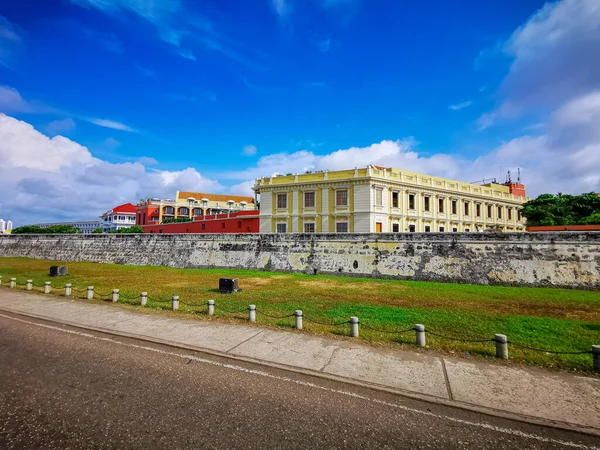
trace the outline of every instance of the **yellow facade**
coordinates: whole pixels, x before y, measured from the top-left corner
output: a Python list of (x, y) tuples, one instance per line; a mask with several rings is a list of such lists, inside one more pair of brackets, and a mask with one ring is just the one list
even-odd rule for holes
[(522, 196), (512, 195), (509, 186), (497, 184), (478, 185), (390, 168), (370, 166), (359, 169), (280, 176), (257, 179), (254, 188), (255, 192), (260, 195), (261, 233), (284, 232), (467, 232), (483, 231), (491, 229), (506, 231), (525, 231), (525, 224), (520, 214), (520, 208), (528, 199)]

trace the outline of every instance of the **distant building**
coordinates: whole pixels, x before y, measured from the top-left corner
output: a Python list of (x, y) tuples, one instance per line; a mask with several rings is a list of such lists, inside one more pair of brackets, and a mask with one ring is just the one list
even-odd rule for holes
[(525, 231), (525, 223), (521, 215), (521, 207), (527, 200), (525, 186), (519, 182), (513, 183), (509, 178), (506, 183), (473, 184), (390, 168), (370, 165), (366, 168), (258, 178), (253, 188), (260, 197), (260, 233), (357, 232), (361, 233), (384, 232), (472, 232), (489, 230), (510, 231)]
[(0, 219), (0, 234), (7, 234), (11, 233), (13, 226), (13, 225), (12, 221), (5, 221), (2, 219)]
[(99, 226), (103, 229), (104, 232), (121, 229), (122, 228), (129, 228), (136, 225), (136, 206), (131, 203), (125, 203), (105, 212), (100, 218), (100, 222)]
[(234, 213), (240, 211), (253, 211), (257, 209), (256, 200), (252, 197), (177, 191), (175, 200), (165, 200), (154, 198), (141, 202), (137, 205), (136, 210), (137, 216), (136, 223), (141, 226), (161, 224), (171, 219), (179, 219), (183, 218), (194, 219), (205, 216), (210, 216)]
[(48, 228), (54, 226), (71, 226), (80, 230), (84, 234), (90, 234), (95, 229), (100, 227), (101, 225), (100, 221), (79, 221), (75, 222), (62, 222), (46, 223), (34, 224), (41, 228)]

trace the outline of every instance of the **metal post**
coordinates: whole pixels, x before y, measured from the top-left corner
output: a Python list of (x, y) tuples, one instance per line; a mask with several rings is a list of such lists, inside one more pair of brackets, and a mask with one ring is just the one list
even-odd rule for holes
[(44, 293), (46, 294), (50, 294), (51, 290), (51, 283), (50, 281), (46, 281), (45, 283), (44, 281)]
[(147, 292), (142, 292), (140, 295), (140, 302), (141, 306), (146, 306), (147, 302), (148, 296)]
[(94, 286), (88, 286), (87, 289), (87, 298), (88, 300), (92, 300), (94, 296)]
[(295, 317), (295, 328), (299, 330), (301, 330), (303, 325), (303, 314), (302, 310), (296, 310), (294, 315)]
[(359, 321), (358, 317), (354, 316), (350, 317), (350, 336), (353, 337), (358, 337), (359, 335)]
[(172, 296), (172, 310), (178, 310), (179, 306), (179, 296)]
[(26, 283), (26, 290), (31, 291), (33, 286), (32, 283), (34, 282), (31, 280), (27, 280)]
[(594, 371), (600, 372), (600, 345), (593, 345), (592, 348), (593, 363)]
[(69, 283), (65, 285), (65, 296), (71, 296), (72, 290), (72, 284)]
[(16, 286), (16, 278), (11, 278), (10, 281), (10, 288), (15, 288)]
[(112, 294), (112, 302), (118, 302), (119, 298), (119, 289), (113, 289)]
[(208, 300), (208, 315), (212, 316), (213, 314), (214, 316), (215, 306), (215, 301), (213, 300)]
[(251, 322), (256, 322), (256, 305), (249, 305), (248, 310), (248, 320)]
[(416, 337), (416, 345), (418, 346), (425, 347), (426, 345), (426, 337), (425, 326), (422, 324), (417, 324), (415, 325)]
[(508, 359), (508, 343), (507, 336), (502, 334), (495, 334), (496, 352), (496, 357), (502, 359)]

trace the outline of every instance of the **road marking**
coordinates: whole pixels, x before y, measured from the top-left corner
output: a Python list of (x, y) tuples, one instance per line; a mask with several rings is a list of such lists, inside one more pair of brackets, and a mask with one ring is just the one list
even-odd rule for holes
[(575, 448), (587, 450), (600, 450), (599, 447), (545, 437), (512, 429), (500, 427), (486, 423), (470, 421), (437, 414), (373, 398), (352, 392), (320, 386), (314, 383), (293, 379), (283, 376), (274, 375), (264, 371), (246, 368), (236, 365), (214, 361), (192, 355), (172, 352), (137, 344), (121, 342), (112, 338), (96, 336), (88, 333), (66, 329), (60, 327), (34, 322), (0, 314), (1, 317), (31, 325), (106, 342), (153, 352), (160, 354), (184, 359), (250, 374), (317, 389), (347, 396), (391, 407), (412, 413), (453, 422), (469, 426), (477, 427), (509, 435)]

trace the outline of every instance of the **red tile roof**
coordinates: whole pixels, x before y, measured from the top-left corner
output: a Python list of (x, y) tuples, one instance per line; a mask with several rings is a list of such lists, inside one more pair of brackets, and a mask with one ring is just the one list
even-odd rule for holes
[(106, 215), (112, 213), (126, 213), (135, 214), (136, 212), (136, 206), (131, 203), (127, 203), (115, 207), (103, 214)]

